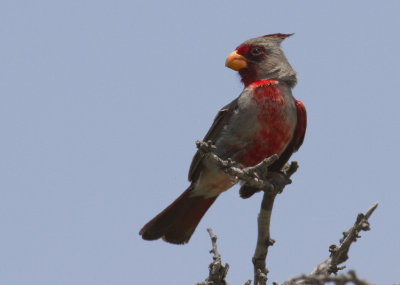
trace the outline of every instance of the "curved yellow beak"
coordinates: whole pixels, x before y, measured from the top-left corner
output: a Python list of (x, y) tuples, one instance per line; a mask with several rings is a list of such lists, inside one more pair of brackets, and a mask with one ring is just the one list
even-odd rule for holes
[(225, 63), (225, 66), (232, 69), (236, 71), (238, 71), (242, 69), (247, 67), (247, 63), (246, 59), (242, 55), (238, 54), (236, 50), (231, 53), (228, 56)]

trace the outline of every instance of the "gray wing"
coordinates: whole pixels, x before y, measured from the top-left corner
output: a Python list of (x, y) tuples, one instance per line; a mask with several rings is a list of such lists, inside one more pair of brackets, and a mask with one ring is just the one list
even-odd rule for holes
[[(237, 99), (236, 99), (221, 109), (216, 116), (211, 127), (205, 136), (203, 141), (211, 141), (215, 144), (216, 141), (219, 137), (224, 127), (228, 122), (237, 106)], [(197, 151), (192, 161), (189, 171), (188, 177), (189, 181), (195, 181), (198, 177), (200, 173), (201, 169), (201, 161), (203, 157), (201, 153)]]

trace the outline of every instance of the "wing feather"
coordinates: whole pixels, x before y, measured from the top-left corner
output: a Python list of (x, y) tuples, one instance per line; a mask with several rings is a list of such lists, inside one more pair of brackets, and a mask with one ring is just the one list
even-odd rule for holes
[[(215, 118), (212, 125), (207, 133), (202, 141), (211, 141), (215, 144), (216, 139), (219, 137), (223, 129), (228, 122), (237, 106), (237, 99), (236, 99), (230, 103), (222, 108), (218, 113)], [(188, 177), (189, 181), (195, 181), (198, 177), (201, 169), (200, 164), (201, 166), (201, 161), (203, 157), (199, 151), (197, 151), (192, 161), (189, 171)]]

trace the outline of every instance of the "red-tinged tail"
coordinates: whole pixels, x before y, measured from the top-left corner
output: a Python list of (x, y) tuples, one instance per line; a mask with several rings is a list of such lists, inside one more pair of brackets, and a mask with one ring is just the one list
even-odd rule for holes
[(179, 244), (187, 243), (204, 214), (216, 199), (218, 197), (206, 198), (199, 196), (190, 196), (190, 191), (192, 190), (192, 186), (191, 186), (170, 205), (145, 225), (139, 232), (143, 239), (148, 240), (155, 240), (161, 238), (165, 241), (170, 243)]

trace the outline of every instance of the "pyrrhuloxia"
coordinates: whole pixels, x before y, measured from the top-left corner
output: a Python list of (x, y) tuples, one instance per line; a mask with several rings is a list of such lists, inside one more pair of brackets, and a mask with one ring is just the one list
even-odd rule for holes
[[(289, 159), (293, 152), (297, 151), (303, 142), (306, 128), (306, 112), (303, 104), (292, 96), (292, 89), (297, 83), (296, 73), (292, 68), (280, 47), (280, 43), (291, 35), (285, 34), (272, 34), (248, 40), (241, 44), (226, 58), (226, 66), (239, 72), (244, 89), (240, 96), (219, 111), (210, 129), (206, 135), (204, 141), (211, 140), (216, 147), (214, 153), (224, 160), (230, 158), (246, 167), (256, 165), (264, 159), (274, 154), (279, 154), (279, 159), (269, 167), (269, 171), (279, 171)], [(234, 185), (237, 181), (219, 169), (215, 164), (197, 152), (193, 159), (189, 172), (189, 180), (192, 184), (173, 203), (150, 221), (141, 229), (140, 234), (146, 240), (154, 240), (160, 238), (170, 243), (181, 244), (188, 242), (199, 222), (207, 210), (220, 194)], [(240, 190), (243, 197), (251, 196), (252, 192), (245, 189)]]

